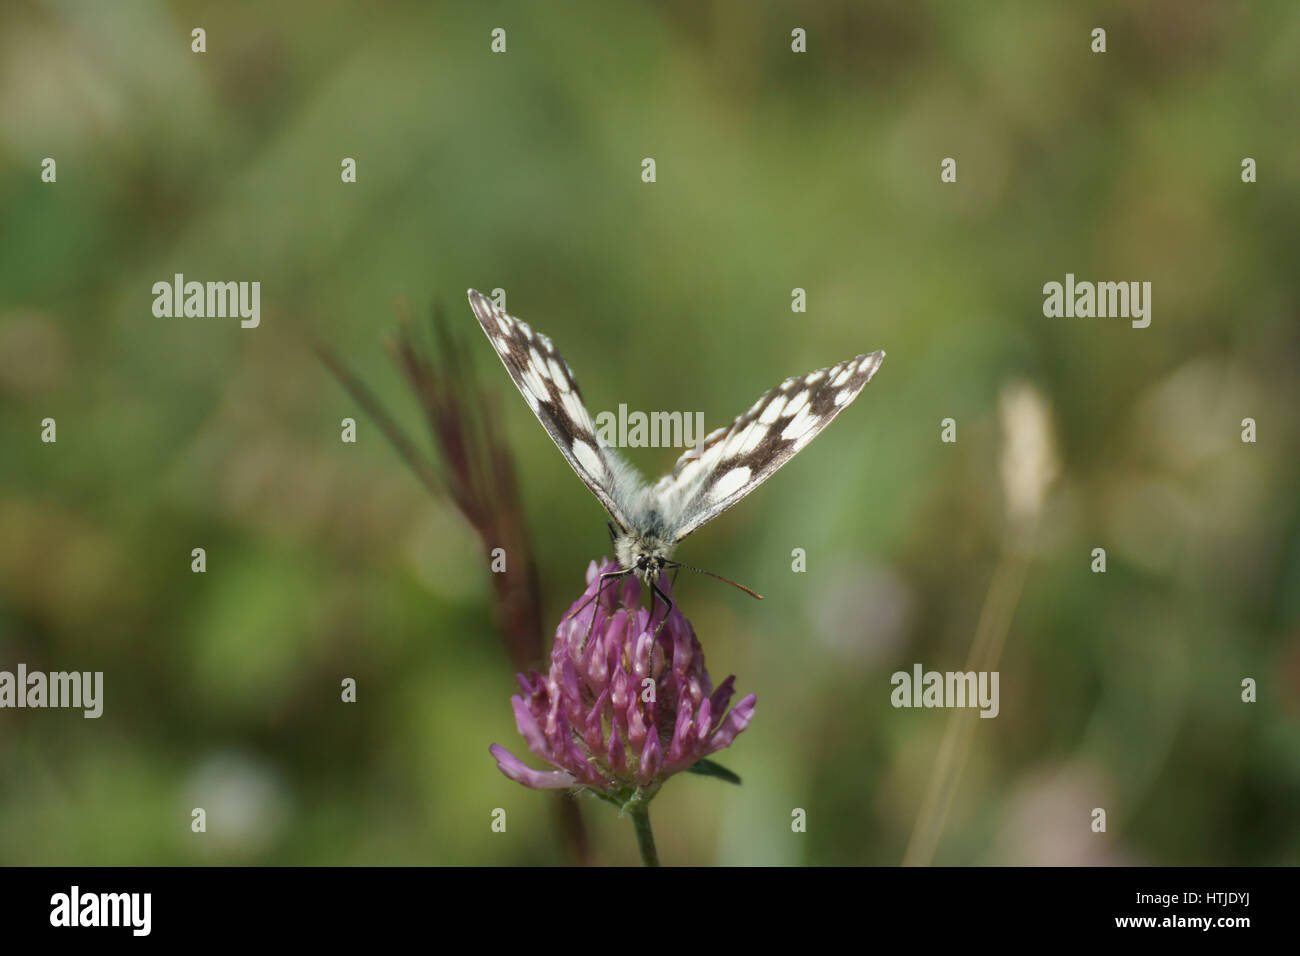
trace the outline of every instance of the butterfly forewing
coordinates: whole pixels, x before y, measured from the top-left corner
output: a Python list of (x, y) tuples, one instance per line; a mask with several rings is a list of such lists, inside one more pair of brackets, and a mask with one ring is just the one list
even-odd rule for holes
[(632, 516), (628, 512), (627, 502), (618, 500), (617, 479), (625, 467), (609, 449), (602, 447), (576, 381), (566, 361), (554, 348), (549, 338), (499, 308), (487, 297), (471, 288), (467, 296), (477, 319), (510, 375), (530, 407), (573, 469), (616, 521), (625, 528), (631, 527)]
[(672, 472), (654, 486), (655, 495), (664, 505), (674, 538), (677, 542), (746, 496), (812, 440), (823, 428), (854, 400), (881, 365), (885, 352), (878, 351), (789, 380), (764, 394), (728, 428), (719, 429), (707, 436), (700, 449), (691, 448), (679, 458)]

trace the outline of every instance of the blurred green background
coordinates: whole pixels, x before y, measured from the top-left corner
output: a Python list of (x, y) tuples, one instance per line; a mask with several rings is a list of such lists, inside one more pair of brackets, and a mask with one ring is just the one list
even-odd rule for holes
[[(104, 670), (104, 717), (72, 711), (0, 711), (0, 863), (550, 864), (567, 861), (550, 798), (506, 780), (486, 750), (493, 741), (525, 755), (510, 709), (513, 673), (492, 622), (486, 566), (458, 513), (429, 495), (307, 347), (315, 338), (334, 347), (416, 435), (425, 436), (417, 404), (382, 349), (398, 300), (442, 304), (502, 401), (552, 624), (581, 589), (586, 562), (608, 550), (603, 514), (520, 400), (465, 304), (464, 288), (507, 289), (509, 309), (556, 339), (593, 409), (703, 410), (708, 428), (727, 422), (776, 381), (879, 347), (890, 355), (863, 397), (781, 474), (682, 547), (680, 557), (756, 587), (763, 603), (698, 576), (677, 585), (714, 673), (759, 696), (755, 722), (722, 757), (743, 787), (687, 775), (669, 782), (653, 809), (661, 857), (672, 864), (897, 864), (913, 839), (952, 712), (890, 707), (894, 670), (963, 670), (982, 615), (1001, 645), (1001, 716), (976, 723), (932, 859), (941, 863), (1294, 864), (1300, 854), (1300, 528), (1297, 433), (1300, 9), (1294, 2), (557, 4), (15, 2), (0, 11), (0, 668)], [(153, 317), (151, 285), (172, 277), (262, 282), (262, 323)], [(1153, 282), (1153, 322), (1044, 318), (1042, 288), (1065, 277)], [(583, 803), (597, 863), (635, 863), (632, 826), (603, 803)], [(645, 448), (630, 455), (649, 474), (667, 470), (677, 452)], [(340, 443), (340, 419), (358, 418), (359, 443)], [(358, 680), (358, 703), (339, 703), (340, 679)], [(1240, 702), (1242, 678), (1258, 680), (1259, 703)], [(942, 158), (957, 159), (958, 183), (939, 182)], [(340, 183), (341, 158), (357, 159), (358, 182)], [(208, 810), (208, 833), (190, 832), (193, 806)], [(1093, 27), (1107, 28), (1108, 53), (1089, 51)], [(1108, 810), (1108, 832), (1090, 832), (1092, 807)], [(193, 547), (207, 548), (208, 572), (190, 573)], [(489, 52), (492, 28), (507, 29), (507, 53)], [(58, 443), (40, 442), (42, 418), (57, 419)], [(1108, 573), (1090, 573), (1093, 548), (1107, 549)], [(1258, 161), (1258, 184), (1241, 182), (1242, 158)], [(207, 29), (207, 53), (190, 52), (192, 28)], [(39, 181), (45, 156), (57, 159), (57, 184)], [(794, 807), (808, 811), (808, 833), (790, 832)], [(1242, 418), (1258, 422), (1258, 443), (1240, 441)], [(791, 549), (807, 550), (807, 573), (791, 573)], [(790, 311), (793, 288), (807, 289), (807, 314)], [(642, 158), (657, 160), (657, 183), (641, 182)], [(793, 28), (806, 29), (808, 53), (791, 52)], [(945, 417), (957, 420), (957, 443), (939, 441)], [(508, 811), (506, 834), (489, 829), (495, 807)]]

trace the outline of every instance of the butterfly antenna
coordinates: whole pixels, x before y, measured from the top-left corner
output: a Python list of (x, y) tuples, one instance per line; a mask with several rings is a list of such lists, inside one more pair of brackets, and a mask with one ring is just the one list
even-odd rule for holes
[(673, 561), (668, 561), (666, 565), (676, 568), (680, 568), (707, 575), (739, 589), (757, 599), (761, 599), (764, 597), (746, 586), (715, 573), (702, 569)]

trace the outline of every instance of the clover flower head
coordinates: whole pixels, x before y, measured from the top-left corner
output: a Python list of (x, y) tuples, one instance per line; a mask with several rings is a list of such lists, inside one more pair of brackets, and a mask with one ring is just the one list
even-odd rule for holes
[[(690, 769), (696, 762), (729, 746), (751, 721), (757, 698), (750, 694), (727, 712), (734, 690), (734, 676), (714, 689), (692, 626), (675, 605), (660, 629), (664, 604), (655, 598), (653, 626), (650, 611), (640, 606), (641, 586), (634, 576), (607, 582), (597, 601), (595, 597), (601, 574), (618, 570), (611, 560), (589, 564), (586, 590), (559, 622), (547, 673), (517, 674), (522, 693), (511, 698), (518, 728), (532, 753), (556, 769), (535, 771), (497, 743), (490, 748), (500, 770), (511, 779), (534, 789), (588, 788), (611, 798), (648, 800), (669, 776)], [(659, 580), (660, 589), (672, 597), (667, 578)]]

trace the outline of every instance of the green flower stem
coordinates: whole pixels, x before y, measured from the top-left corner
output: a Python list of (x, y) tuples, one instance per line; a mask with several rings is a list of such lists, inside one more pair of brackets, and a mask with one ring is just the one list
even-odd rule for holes
[(632, 817), (636, 832), (639, 849), (643, 864), (648, 867), (656, 867), (660, 866), (648, 812), (648, 807), (644, 804), (633, 808), (629, 811)]

